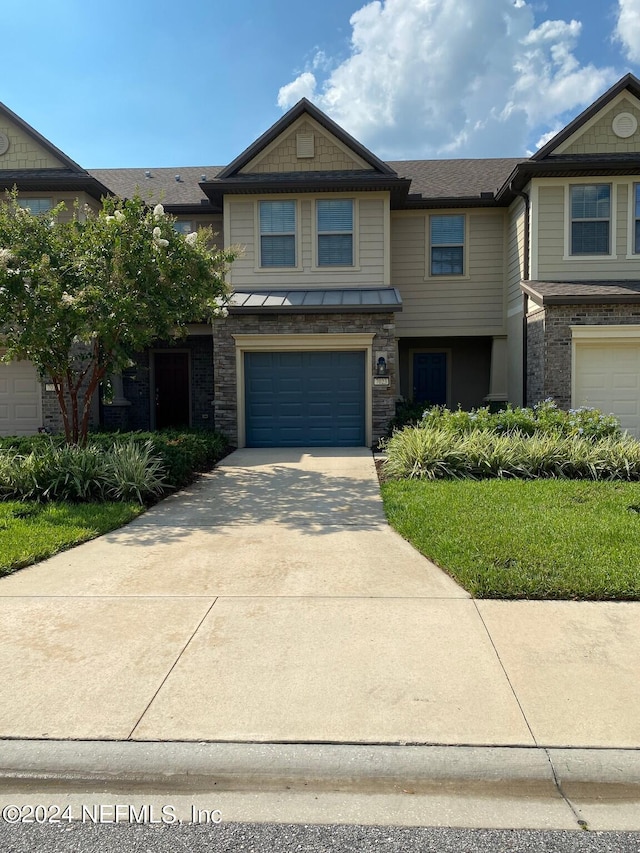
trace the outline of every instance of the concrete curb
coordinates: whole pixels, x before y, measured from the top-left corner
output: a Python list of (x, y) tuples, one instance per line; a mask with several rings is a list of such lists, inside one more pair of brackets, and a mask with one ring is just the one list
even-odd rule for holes
[(0, 742), (0, 791), (23, 789), (81, 791), (88, 789), (171, 790), (178, 792), (229, 791), (259, 792), (276, 791), (322, 791), (365, 793), (419, 793), (478, 794), (509, 797), (573, 797), (627, 801), (640, 799), (640, 751), (603, 749), (547, 749), (536, 747), (397, 746), (376, 745), (199, 743), (176, 742), (36, 741), (7, 740)]

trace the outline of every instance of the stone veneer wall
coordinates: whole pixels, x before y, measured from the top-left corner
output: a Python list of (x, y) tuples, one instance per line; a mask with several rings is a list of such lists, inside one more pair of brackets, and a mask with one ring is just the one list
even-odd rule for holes
[(238, 439), (237, 405), (236, 350), (233, 334), (285, 335), (290, 334), (325, 334), (374, 333), (373, 352), (380, 351), (386, 352), (390, 382), (389, 387), (373, 387), (373, 377), (367, 377), (372, 387), (373, 446), (386, 434), (388, 423), (394, 414), (397, 395), (397, 366), (395, 362), (395, 326), (393, 314), (359, 314), (355, 313), (333, 314), (252, 314), (232, 315), (226, 319), (214, 321), (215, 409), (215, 427), (225, 434), (233, 445)]
[(527, 398), (524, 402), (525, 405), (532, 405), (544, 398), (544, 346), (545, 312), (543, 308), (530, 313), (527, 317)]
[(528, 384), (528, 404), (532, 405), (548, 397), (553, 398), (560, 408), (567, 409), (571, 406), (571, 325), (640, 325), (640, 304), (607, 304), (597, 305), (579, 304), (574, 305), (551, 305), (528, 317), (528, 329), (529, 337), (527, 366)]

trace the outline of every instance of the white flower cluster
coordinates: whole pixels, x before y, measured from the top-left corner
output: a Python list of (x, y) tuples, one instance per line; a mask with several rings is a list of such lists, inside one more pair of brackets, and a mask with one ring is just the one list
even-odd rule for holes
[[(160, 227), (156, 226), (153, 230), (153, 241), (156, 246), (165, 248), (169, 246), (169, 241), (161, 237), (162, 233)], [(161, 208), (161, 205), (156, 206)]]
[(213, 313), (215, 317), (227, 318), (229, 312), (227, 306), (227, 300), (221, 297), (217, 297), (215, 300), (215, 305)]
[(0, 248), (0, 268), (6, 269), (9, 263), (14, 257), (10, 249)]
[(197, 232), (193, 231), (187, 235), (185, 239), (187, 244), (191, 245), (192, 246), (196, 245), (198, 237)]

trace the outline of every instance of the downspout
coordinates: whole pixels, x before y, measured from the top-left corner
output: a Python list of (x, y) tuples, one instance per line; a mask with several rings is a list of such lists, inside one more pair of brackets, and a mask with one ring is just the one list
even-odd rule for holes
[[(523, 280), (528, 282), (530, 274), (530, 198), (528, 194), (523, 191), (513, 189), (512, 182), (508, 188), (517, 196), (521, 197), (524, 201), (525, 208), (524, 231), (524, 241), (523, 252), (524, 256), (523, 271)], [(522, 372), (523, 406), (527, 406), (527, 395), (528, 389), (527, 370), (528, 348), (528, 332), (527, 317), (529, 305), (529, 298), (527, 293), (523, 291), (522, 348), (522, 355), (523, 359)]]

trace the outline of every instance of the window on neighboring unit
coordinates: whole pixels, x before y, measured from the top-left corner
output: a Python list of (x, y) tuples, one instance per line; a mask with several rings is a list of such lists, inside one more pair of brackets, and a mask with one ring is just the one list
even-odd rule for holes
[(173, 226), (174, 230), (181, 234), (186, 235), (190, 234), (193, 230), (191, 221), (178, 220), (174, 222)]
[(457, 215), (431, 215), (430, 220), (430, 272), (431, 276), (450, 275), (464, 275), (464, 267), (465, 216)]
[(610, 255), (611, 186), (607, 184), (586, 184), (570, 186), (571, 222), (571, 255)]
[(296, 205), (295, 201), (260, 201), (259, 206), (260, 250), (260, 267), (296, 267)]
[(317, 266), (352, 266), (354, 262), (353, 257), (353, 201), (341, 199), (326, 199), (316, 201), (317, 223)]
[(47, 198), (19, 198), (18, 203), (21, 208), (29, 210), (30, 213), (35, 214), (39, 214), (49, 212), (53, 207), (53, 203), (51, 199)]

